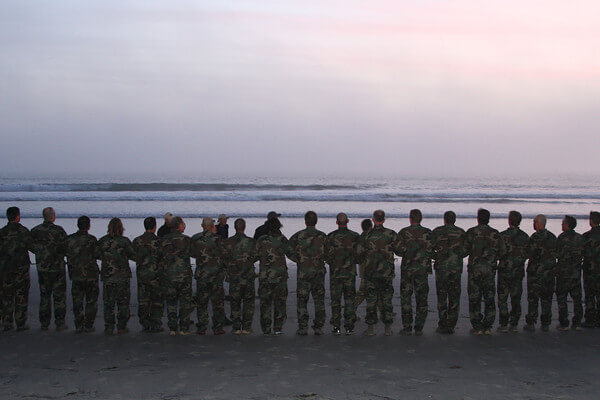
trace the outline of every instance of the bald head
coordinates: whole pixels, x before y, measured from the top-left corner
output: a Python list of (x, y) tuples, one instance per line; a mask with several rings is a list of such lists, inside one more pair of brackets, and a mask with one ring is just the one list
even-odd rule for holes
[(538, 214), (534, 219), (534, 228), (536, 231), (540, 230), (545, 229), (547, 220), (544, 214)]
[(43, 218), (45, 222), (54, 222), (55, 220), (55, 210), (51, 207), (47, 207), (43, 209), (42, 214)]

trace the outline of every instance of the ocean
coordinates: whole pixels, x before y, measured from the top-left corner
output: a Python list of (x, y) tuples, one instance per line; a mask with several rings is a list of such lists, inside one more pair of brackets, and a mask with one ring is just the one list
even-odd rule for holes
[(421, 208), (425, 218), (423, 224), (431, 228), (440, 225), (443, 212), (453, 209), (458, 215), (457, 225), (466, 228), (474, 224), (477, 209), (481, 207), (489, 209), (493, 215), (491, 225), (498, 229), (505, 229), (507, 213), (511, 210), (518, 210), (524, 215), (523, 230), (532, 233), (531, 218), (541, 212), (549, 218), (549, 228), (558, 234), (560, 230), (560, 220), (565, 214), (574, 215), (579, 219), (578, 232), (587, 230), (587, 220), (590, 210), (600, 210), (600, 180), (591, 177), (499, 178), (268, 178), (261, 177), (250, 178), (130, 177), (99, 177), (7, 178), (0, 178), (0, 207), (4, 209), (13, 205), (20, 207), (24, 225), (31, 227), (40, 222), (42, 209), (47, 206), (55, 207), (57, 219), (69, 233), (76, 230), (75, 219), (82, 214), (93, 218), (92, 233), (100, 236), (105, 233), (108, 220), (113, 217), (123, 218), (128, 236), (134, 237), (143, 231), (141, 220), (148, 216), (161, 217), (167, 210), (184, 218), (188, 227), (186, 233), (192, 234), (200, 230), (200, 219), (205, 216), (215, 217), (224, 212), (233, 218), (242, 217), (247, 219), (249, 232), (262, 224), (267, 213), (272, 210), (282, 213), (283, 231), (288, 236), (303, 227), (302, 215), (309, 210), (315, 210), (320, 218), (318, 227), (327, 232), (335, 229), (335, 214), (345, 211), (351, 218), (350, 227), (358, 231), (361, 219), (370, 217), (374, 209), (380, 208), (386, 211), (389, 227), (396, 230), (408, 225), (407, 217), (410, 209)]

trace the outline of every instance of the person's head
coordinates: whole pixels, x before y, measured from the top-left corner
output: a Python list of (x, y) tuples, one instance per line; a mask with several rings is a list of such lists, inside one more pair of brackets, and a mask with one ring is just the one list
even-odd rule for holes
[(20, 220), (20, 209), (17, 207), (12, 206), (14, 207), (9, 207), (6, 212), (7, 220), (10, 222), (19, 222)]
[(267, 220), (273, 218), (278, 218), (282, 215), (274, 211), (270, 211), (267, 215)]
[(446, 225), (454, 225), (456, 221), (456, 216), (455, 212), (451, 211), (446, 211), (443, 217), (445, 226)]
[(409, 215), (409, 220), (411, 224), (420, 224), (422, 220), (422, 214), (420, 210), (418, 209), (411, 209)]
[(77, 226), (79, 230), (83, 231), (87, 231), (90, 229), (91, 223), (90, 219), (89, 217), (84, 215), (85, 216), (80, 216), (77, 221)]
[(169, 226), (170, 223), (174, 217), (172, 213), (168, 212), (164, 214), (164, 221), (167, 226)]
[(372, 220), (367, 218), (368, 219), (363, 219), (361, 223), (361, 228), (363, 232), (366, 232), (372, 229), (373, 225)]
[(508, 220), (509, 226), (514, 227), (519, 227), (520, 224), (522, 220), (522, 214), (517, 211), (510, 211), (508, 215)]
[(546, 219), (545, 215), (541, 214), (539, 214), (534, 218), (533, 222), (534, 230), (539, 231), (545, 229), (547, 219), (546, 221)]
[(44, 222), (54, 222), (55, 220), (55, 210), (51, 207), (47, 207), (43, 209), (42, 214)]
[(600, 212), (592, 211), (590, 212), (589, 223), (591, 227), (596, 227), (600, 225)]
[(345, 227), (348, 225), (349, 219), (346, 213), (338, 213), (336, 217), (336, 224), (340, 227)]
[(478, 224), (482, 225), (486, 225), (489, 223), (490, 217), (490, 212), (486, 209), (480, 208), (477, 214), (477, 218)]
[(208, 217), (204, 217), (202, 221), (202, 227), (204, 231), (213, 231), (215, 230), (215, 226), (214, 221), (212, 218)]
[(269, 218), (266, 223), (266, 227), (270, 233), (277, 233), (281, 230), (282, 225), (280, 221), (277, 217), (272, 217), (274, 218)]
[(120, 219), (115, 217), (111, 219), (108, 225), (108, 232), (109, 236), (113, 237), (122, 236), (124, 231), (124, 228), (121, 220)]
[(575, 229), (577, 225), (577, 219), (572, 216), (567, 215), (563, 218), (562, 223), (562, 228), (563, 232), (566, 231)]
[(375, 225), (382, 225), (385, 221), (385, 213), (384, 211), (379, 209), (379, 210), (374, 211), (372, 220)]
[(181, 217), (177, 216), (173, 216), (171, 220), (170, 219), (169, 227), (171, 230), (180, 232), (184, 232), (186, 226), (183, 219)]
[(317, 223), (318, 218), (316, 212), (312, 211), (307, 211), (304, 217), (306, 226), (309, 227), (315, 227)]
[(155, 232), (157, 221), (156, 223), (156, 218), (152, 217), (146, 217), (143, 222), (145, 230), (148, 231)]
[(244, 232), (246, 227), (246, 223), (244, 219), (240, 218), (239, 218), (235, 220), (234, 224), (234, 228), (236, 232), (242, 233)]
[(217, 219), (218, 223), (218, 224), (222, 225), (226, 225), (227, 224), (228, 216), (225, 214), (219, 214)]

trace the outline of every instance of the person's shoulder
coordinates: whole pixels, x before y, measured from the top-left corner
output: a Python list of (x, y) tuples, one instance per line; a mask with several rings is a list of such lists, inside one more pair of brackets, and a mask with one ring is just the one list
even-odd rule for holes
[[(31, 230), (32, 233), (37, 233), (45, 230), (45, 227), (43, 223), (41, 224), (39, 224), (33, 227)], [(19, 226), (19, 230), (21, 230), (20, 228)]]

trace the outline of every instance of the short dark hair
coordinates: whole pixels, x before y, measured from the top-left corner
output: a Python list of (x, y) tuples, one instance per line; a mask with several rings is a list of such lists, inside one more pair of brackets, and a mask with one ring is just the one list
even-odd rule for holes
[(490, 217), (490, 212), (486, 209), (480, 208), (477, 213), (477, 220), (479, 224), (483, 224), (485, 225), (489, 223)]
[(591, 211), (590, 214), (590, 220), (593, 224), (598, 225), (600, 225), (600, 212), (595, 211)]
[(444, 222), (448, 224), (454, 224), (456, 221), (456, 216), (455, 212), (451, 211), (446, 211), (444, 214), (443, 219), (444, 217)]
[(410, 209), (409, 216), (410, 220), (414, 222), (419, 223), (422, 221), (422, 212), (418, 209), (412, 209), (411, 211)]
[(82, 215), (84, 216), (80, 216), (77, 221), (77, 225), (78, 229), (82, 230), (86, 230), (90, 228), (90, 219), (88, 216)]
[(376, 222), (384, 222), (385, 218), (385, 213), (384, 211), (379, 209), (379, 210), (374, 211), (373, 216), (373, 220)]
[(361, 227), (363, 232), (365, 232), (371, 229), (372, 229), (373, 225), (371, 219), (370, 219), (366, 218), (368, 219), (363, 219), (363, 221), (361, 223)]
[(577, 225), (577, 221), (575, 217), (567, 215), (564, 218), (565, 221), (567, 225), (570, 229), (575, 229)]
[(156, 218), (152, 217), (148, 217), (146, 218), (145, 218), (143, 223), (146, 230), (151, 230), (155, 228), (156, 226)]
[(246, 223), (244, 219), (240, 218), (239, 218), (235, 220), (234, 225), (234, 229), (237, 231), (241, 231), (245, 230), (246, 226)]
[(282, 225), (278, 218), (276, 217), (272, 217), (274, 218), (269, 218), (266, 223), (266, 227), (267, 227), (269, 232), (277, 233), (281, 229)]
[(518, 227), (520, 224), (522, 220), (522, 216), (520, 212), (516, 211), (512, 210), (514, 211), (510, 211), (508, 216), (509, 224), (513, 226)]
[(312, 211), (307, 211), (304, 217), (306, 225), (309, 226), (316, 226), (318, 218), (316, 212)]
[(13, 222), (20, 216), (20, 210), (18, 207), (12, 206), (14, 207), (9, 207), (6, 212), (6, 214), (8, 221)]

